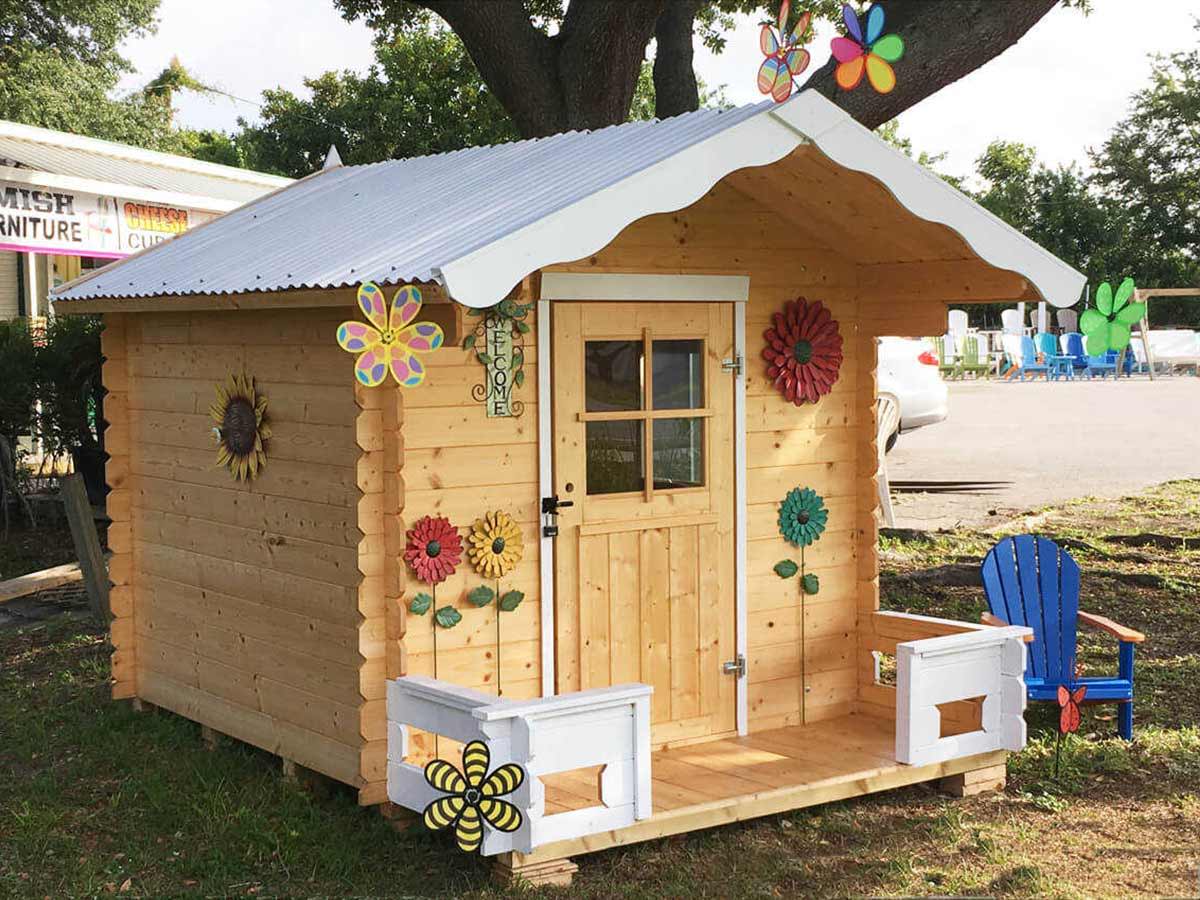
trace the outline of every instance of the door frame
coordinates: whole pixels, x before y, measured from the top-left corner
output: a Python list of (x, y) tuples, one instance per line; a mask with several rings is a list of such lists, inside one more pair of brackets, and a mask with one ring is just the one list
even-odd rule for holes
[[(746, 518), (746, 354), (745, 313), (749, 292), (749, 277), (744, 275), (690, 275), (579, 273), (543, 273), (536, 320), (538, 357), (537, 371), (538, 411), (539, 497), (549, 497), (553, 490), (553, 376), (549, 362), (552, 354), (552, 302), (673, 302), (732, 303), (736, 373), (734, 385), (734, 507), (735, 549), (735, 653), (743, 659), (748, 659), (747, 625)], [(554, 696), (556, 680), (555, 573), (554, 538), (543, 535), (547, 517), (539, 516), (539, 538), (542, 696)], [(738, 674), (735, 687), (735, 717), (738, 735), (747, 734), (748, 704), (748, 671)]]

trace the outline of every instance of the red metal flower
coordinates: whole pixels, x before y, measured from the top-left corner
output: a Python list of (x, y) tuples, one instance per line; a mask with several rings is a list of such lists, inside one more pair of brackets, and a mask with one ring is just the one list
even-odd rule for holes
[(766, 343), (761, 355), (768, 363), (767, 374), (786, 398), (798, 406), (806, 402), (813, 403), (822, 395), (829, 393), (838, 376), (843, 357), (842, 344), (838, 323), (819, 300), (812, 303), (801, 297), (787, 303), (783, 311), (773, 315), (773, 326), (764, 332)]
[(406, 532), (407, 541), (404, 559), (411, 567), (420, 581), (432, 585), (442, 582), (454, 572), (462, 557), (462, 539), (455, 527), (444, 517), (425, 516), (417, 520), (411, 529)]

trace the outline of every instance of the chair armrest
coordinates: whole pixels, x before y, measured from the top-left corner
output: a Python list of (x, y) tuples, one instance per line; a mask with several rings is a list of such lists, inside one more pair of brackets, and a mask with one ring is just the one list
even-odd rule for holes
[(1119, 624), (1106, 617), (1095, 614), (1079, 611), (1078, 620), (1110, 634), (1122, 642), (1140, 643), (1145, 641), (1145, 634)]
[[(1010, 624), (1001, 618), (994, 615), (989, 612), (985, 612), (981, 614), (981, 623), (984, 625), (998, 627), (1008, 627)], [(1027, 643), (1032, 643), (1034, 639), (1033, 633), (1023, 636), (1023, 641)]]

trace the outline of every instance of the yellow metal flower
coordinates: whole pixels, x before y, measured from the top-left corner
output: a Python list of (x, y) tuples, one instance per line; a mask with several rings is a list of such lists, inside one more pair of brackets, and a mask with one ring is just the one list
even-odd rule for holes
[(243, 373), (231, 374), (224, 385), (215, 385), (216, 401), (210, 407), (210, 415), (214, 423), (213, 431), (217, 442), (217, 465), (228, 467), (236, 480), (247, 480), (255, 478), (266, 463), (265, 441), (271, 436), (271, 430), (266, 420), (267, 399), (257, 392), (254, 378)]
[(486, 514), (484, 518), (475, 522), (470, 533), (468, 555), (476, 569), (485, 576), (499, 578), (509, 573), (522, 560), (523, 548), (521, 531), (508, 512), (494, 511)]

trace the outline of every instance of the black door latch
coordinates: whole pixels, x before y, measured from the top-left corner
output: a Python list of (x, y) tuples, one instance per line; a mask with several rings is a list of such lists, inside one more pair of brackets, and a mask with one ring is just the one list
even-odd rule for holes
[(541, 512), (544, 517), (548, 517), (548, 521), (543, 525), (542, 532), (543, 536), (552, 538), (558, 536), (559, 532), (557, 517), (560, 509), (574, 506), (573, 501), (562, 500), (556, 495), (541, 498)]

